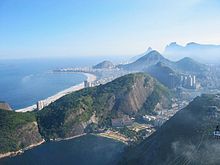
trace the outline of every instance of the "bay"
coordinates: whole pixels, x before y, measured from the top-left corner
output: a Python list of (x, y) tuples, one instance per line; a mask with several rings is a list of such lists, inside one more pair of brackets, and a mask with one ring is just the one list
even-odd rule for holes
[(18, 109), (26, 107), (34, 104), (38, 101), (44, 99), (61, 91), (72, 86), (80, 83), (87, 78), (83, 74), (79, 74), (73, 73), (75, 74), (61, 73), (54, 73), (51, 71), (58, 68), (73, 67), (80, 67), (91, 66), (100, 60), (99, 59), (87, 60), (83, 58), (64, 59), (60, 58), (61, 59), (36, 59), (4, 60), (0, 60), (0, 101), (5, 101), (9, 103), (13, 109)]
[(92, 135), (88, 135), (80, 137), (74, 139), (56, 142), (45, 143), (30, 150), (24, 152), (24, 154), (18, 155), (14, 157), (10, 157), (2, 159), (0, 159), (0, 164), (5, 165), (63, 165), (114, 165), (120, 158), (125, 148), (125, 144), (111, 139), (100, 137)]

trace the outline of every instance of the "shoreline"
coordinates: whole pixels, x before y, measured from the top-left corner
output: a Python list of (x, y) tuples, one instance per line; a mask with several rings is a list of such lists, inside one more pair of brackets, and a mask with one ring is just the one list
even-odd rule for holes
[(6, 153), (0, 154), (0, 159), (8, 157), (18, 156), (16, 155), (22, 154), (26, 151), (38, 146), (46, 142), (45, 141), (44, 139), (38, 143), (32, 144), (24, 148), (17, 151), (8, 152)]
[(122, 143), (126, 145), (128, 145), (128, 141), (123, 140), (119, 138), (115, 138), (110, 136), (108, 136), (104, 134), (99, 133), (97, 134), (92, 133), (92, 135), (99, 137), (101, 137), (109, 139)]
[(87, 133), (83, 133), (83, 134), (76, 135), (71, 137), (65, 138), (58, 138), (54, 140), (52, 139), (49, 140), (53, 142), (65, 141), (77, 138), (87, 135)]
[[(45, 106), (47, 106), (53, 102), (66, 95), (73, 92), (80, 90), (84, 88), (84, 83), (82, 82), (79, 84), (77, 84), (72, 86), (57, 93), (45, 99), (41, 100), (38, 101), (42, 101), (45, 102)], [(27, 112), (34, 111), (37, 107), (37, 105), (35, 104), (24, 108), (23, 108), (15, 110), (13, 111), (18, 112)], [(97, 78), (97, 76), (93, 74), (89, 73), (79, 72), (76, 72), (78, 73), (85, 75), (87, 77), (86, 80), (90, 82), (92, 82), (96, 80)], [(77, 73), (75, 72), (72, 73)]]
[[(24, 148), (17, 151), (13, 151), (5, 153), (0, 154), (0, 159), (2, 159), (8, 157), (12, 157), (20, 155), (20, 154), (24, 154), (25, 151), (32, 149), (43, 144), (44, 143), (45, 143), (47, 142), (43, 139), (42, 141), (38, 143), (32, 144)], [(88, 133), (84, 133), (82, 134), (76, 135), (71, 137), (65, 138), (60, 138), (53, 140), (54, 139), (50, 139), (51, 142), (57, 142), (70, 140), (84, 136), (88, 135), (86, 134)]]
[[(91, 135), (95, 136), (109, 139), (122, 143), (126, 145), (128, 145), (128, 143), (124, 141), (119, 139), (106, 136), (101, 135), (103, 134), (91, 133), (84, 133), (82, 134), (76, 135), (71, 137), (65, 138), (60, 138), (53, 140), (54, 139), (50, 139), (51, 142), (57, 142), (71, 140), (77, 138), (79, 138), (90, 134)], [(32, 149), (43, 144), (44, 143), (48, 143), (43, 139), (42, 141), (38, 143), (32, 144), (24, 148), (17, 151), (8, 152), (6, 153), (0, 154), (0, 159), (3, 159), (4, 158), (17, 156), (21, 154), (24, 154), (25, 151)]]

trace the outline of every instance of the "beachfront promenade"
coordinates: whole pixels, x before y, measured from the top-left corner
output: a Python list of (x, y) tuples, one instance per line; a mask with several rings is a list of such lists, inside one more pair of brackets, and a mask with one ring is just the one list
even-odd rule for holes
[[(73, 92), (80, 90), (84, 88), (84, 84), (83, 82), (79, 84), (71, 87), (60, 92), (43, 100), (40, 100), (40, 101), (43, 105), (43, 107), (47, 106), (53, 102), (66, 95)], [(32, 111), (36, 109), (37, 109), (37, 104), (35, 104), (33, 105), (22, 109), (14, 110), (17, 112), (25, 112)], [(87, 75), (87, 81), (90, 82), (94, 82), (96, 80), (96, 76), (92, 74), (88, 73), (83, 73), (86, 77)]]

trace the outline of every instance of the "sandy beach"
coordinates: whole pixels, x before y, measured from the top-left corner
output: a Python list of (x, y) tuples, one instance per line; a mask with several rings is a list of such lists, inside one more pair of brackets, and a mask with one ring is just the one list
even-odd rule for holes
[[(43, 101), (45, 106), (46, 106), (62, 97), (70, 93), (80, 90), (84, 88), (84, 82), (81, 83), (76, 85), (75, 85), (60, 92), (58, 92), (58, 93), (43, 100), (39, 100), (39, 101)], [(14, 111), (19, 112), (26, 112), (35, 110), (37, 107), (37, 106), (35, 103), (34, 105), (24, 108), (16, 110)], [(94, 75), (89, 73), (85, 73), (81, 72), (80, 73), (85, 75), (87, 77), (87, 81), (92, 82), (96, 80), (98, 78)]]

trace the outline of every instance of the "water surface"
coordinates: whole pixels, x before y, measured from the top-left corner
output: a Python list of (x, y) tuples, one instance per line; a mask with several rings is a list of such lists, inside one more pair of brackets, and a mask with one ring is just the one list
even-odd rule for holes
[(87, 136), (80, 137), (73, 139), (65, 141), (53, 142), (45, 143), (39, 146), (27, 151), (23, 154), (14, 157), (8, 158), (0, 159), (0, 164), (7, 165), (111, 165), (115, 164), (120, 157), (123, 151), (125, 146), (123, 143), (109, 139), (101, 137), (90, 135), (85, 135)]

